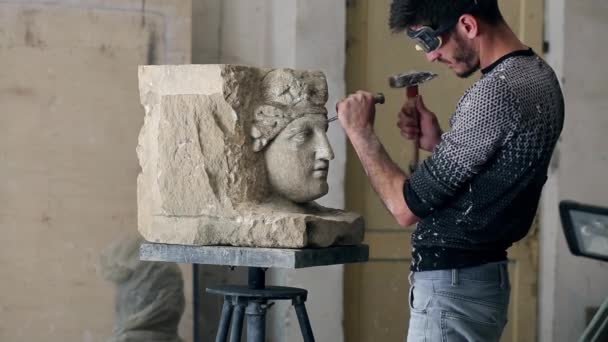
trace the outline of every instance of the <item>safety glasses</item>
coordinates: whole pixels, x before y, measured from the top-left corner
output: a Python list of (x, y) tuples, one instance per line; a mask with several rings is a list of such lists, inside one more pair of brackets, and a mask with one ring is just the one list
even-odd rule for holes
[(416, 30), (407, 29), (406, 33), (408, 37), (416, 41), (416, 50), (426, 52), (424, 53), (429, 53), (438, 49), (442, 46), (443, 42), (442, 35), (447, 32), (453, 29), (457, 22), (457, 19), (446, 24), (442, 25), (436, 30), (428, 26), (423, 26)]
[(458, 22), (460, 16), (466, 13), (471, 13), (477, 8), (479, 0), (472, 0), (472, 1), (469, 7), (462, 11), (460, 15), (454, 17), (454, 19), (446, 23), (441, 24), (436, 30), (429, 26), (423, 26), (416, 30), (407, 29), (406, 33), (408, 37), (416, 41), (416, 50), (428, 53), (437, 50), (442, 46), (443, 42), (442, 35), (452, 30)]

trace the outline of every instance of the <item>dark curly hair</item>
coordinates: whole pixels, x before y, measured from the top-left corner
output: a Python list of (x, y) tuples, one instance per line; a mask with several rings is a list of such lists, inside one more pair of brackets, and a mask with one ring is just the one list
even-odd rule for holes
[(491, 25), (495, 25), (504, 21), (496, 0), (393, 0), (390, 8), (389, 27), (394, 32), (401, 32), (411, 25), (427, 25), (436, 28), (445, 23), (455, 19), (464, 14), (470, 14), (483, 21)]

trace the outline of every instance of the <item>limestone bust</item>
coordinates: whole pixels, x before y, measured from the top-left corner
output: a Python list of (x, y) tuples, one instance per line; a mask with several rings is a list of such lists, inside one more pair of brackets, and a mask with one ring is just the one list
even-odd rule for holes
[(327, 136), (327, 84), (323, 73), (316, 71), (284, 69), (264, 69), (232, 65), (186, 65), (182, 66), (140, 66), (140, 92), (146, 115), (137, 150), (142, 171), (138, 178), (138, 229), (148, 241), (157, 242), (202, 245), (222, 245), (299, 248), (304, 247), (324, 247), (336, 244), (357, 244), (363, 240), (363, 219), (357, 214), (319, 206), (313, 201), (329, 192), (327, 180), (330, 161), (335, 157)]

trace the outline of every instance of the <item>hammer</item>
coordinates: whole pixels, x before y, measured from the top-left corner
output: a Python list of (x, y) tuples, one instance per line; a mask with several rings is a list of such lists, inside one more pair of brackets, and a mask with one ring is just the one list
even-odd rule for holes
[[(416, 110), (416, 98), (419, 94), (418, 87), (419, 85), (436, 77), (437, 75), (431, 72), (423, 71), (419, 72), (414, 71), (410, 72), (398, 74), (389, 77), (389, 84), (391, 88), (406, 88), (406, 106), (413, 109), (416, 114), (415, 120), (416, 120), (418, 128), (420, 128), (419, 115)], [(417, 137), (414, 142), (413, 157), (409, 165), (409, 169), (410, 173), (413, 173), (419, 162), (419, 152), (420, 144), (419, 137)]]

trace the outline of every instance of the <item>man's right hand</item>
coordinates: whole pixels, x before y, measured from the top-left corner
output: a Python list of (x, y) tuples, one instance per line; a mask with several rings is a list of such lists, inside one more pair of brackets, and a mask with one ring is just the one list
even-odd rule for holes
[[(411, 102), (406, 101), (398, 114), (398, 120), (397, 125), (401, 131), (401, 135), (406, 139), (413, 140), (419, 137), (420, 139), (420, 148), (431, 153), (435, 147), (441, 140), (441, 136), (442, 132), (435, 114), (426, 108), (426, 107), (420, 94), (415, 101), (415, 107)], [(417, 111), (419, 113), (420, 123), (419, 127), (416, 118)]]

